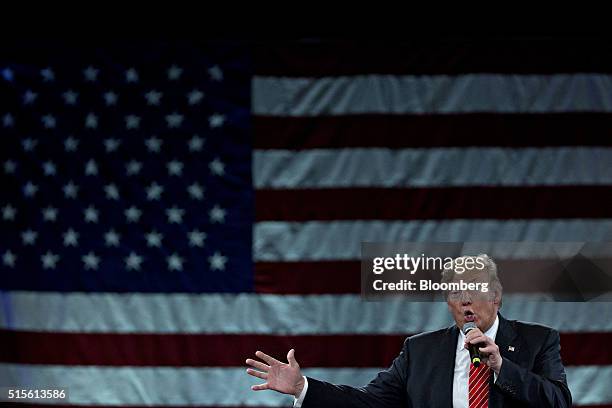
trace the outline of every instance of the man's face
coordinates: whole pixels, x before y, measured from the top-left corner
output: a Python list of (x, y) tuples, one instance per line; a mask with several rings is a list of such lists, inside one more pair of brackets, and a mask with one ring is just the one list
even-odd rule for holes
[[(489, 292), (471, 291), (452, 291), (447, 298), (448, 307), (458, 327), (462, 329), (464, 324), (468, 322), (474, 322), (479, 329), (484, 332), (491, 327), (496, 317), (499, 307), (499, 303), (500, 297), (495, 294), (491, 289), (489, 284)], [(465, 282), (488, 282), (488, 276), (486, 271), (467, 271), (461, 275), (455, 274), (453, 281), (458, 283), (461, 279)]]

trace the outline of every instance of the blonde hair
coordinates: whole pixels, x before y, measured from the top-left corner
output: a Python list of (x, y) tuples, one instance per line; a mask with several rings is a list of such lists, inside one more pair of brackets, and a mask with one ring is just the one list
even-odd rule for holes
[[(493, 259), (486, 254), (478, 254), (480, 255), (472, 256), (468, 255), (455, 258), (455, 261), (461, 260), (460, 264), (464, 265), (466, 259), (478, 260), (480, 260), (484, 267), (477, 270), (483, 270), (487, 272), (488, 276), (489, 287), (495, 294), (499, 296), (499, 308), (502, 308), (502, 296), (503, 288), (497, 273), (497, 266)], [(444, 283), (452, 282), (454, 277), (458, 274), (453, 268), (443, 268), (441, 282)]]

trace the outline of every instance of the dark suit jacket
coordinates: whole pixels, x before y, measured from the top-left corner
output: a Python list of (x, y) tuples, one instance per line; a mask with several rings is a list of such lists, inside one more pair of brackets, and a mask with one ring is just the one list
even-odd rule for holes
[[(375, 407), (379, 408), (432, 407), (452, 408), (452, 395), (455, 355), (459, 332), (456, 325), (439, 331), (428, 332), (407, 338), (401, 352), (388, 369), (379, 373), (368, 385), (360, 388), (331, 384), (308, 377), (308, 388), (302, 407)], [(489, 407), (571, 407), (571, 397), (560, 355), (560, 341), (558, 332), (547, 326), (504, 319), (500, 314), (496, 341), (503, 359), (502, 367), (495, 384), (491, 375)], [(514, 351), (509, 351), (508, 346), (514, 346)]]

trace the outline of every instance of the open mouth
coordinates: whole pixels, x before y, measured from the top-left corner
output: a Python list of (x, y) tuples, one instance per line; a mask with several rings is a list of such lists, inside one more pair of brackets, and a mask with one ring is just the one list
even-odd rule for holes
[(467, 322), (474, 322), (476, 319), (476, 315), (470, 310), (465, 310), (464, 313), (464, 321)]

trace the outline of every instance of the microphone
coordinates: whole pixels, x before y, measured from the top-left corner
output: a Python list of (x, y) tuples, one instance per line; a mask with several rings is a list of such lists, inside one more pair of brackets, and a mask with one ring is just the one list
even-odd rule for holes
[[(468, 348), (470, 356), (470, 361), (475, 367), (479, 367), (481, 362), (481, 358), (479, 350), (479, 345), (473, 344), (468, 344)], [(468, 322), (464, 324), (462, 331), (466, 335), (472, 330), (477, 328), (476, 324), (472, 322)]]

